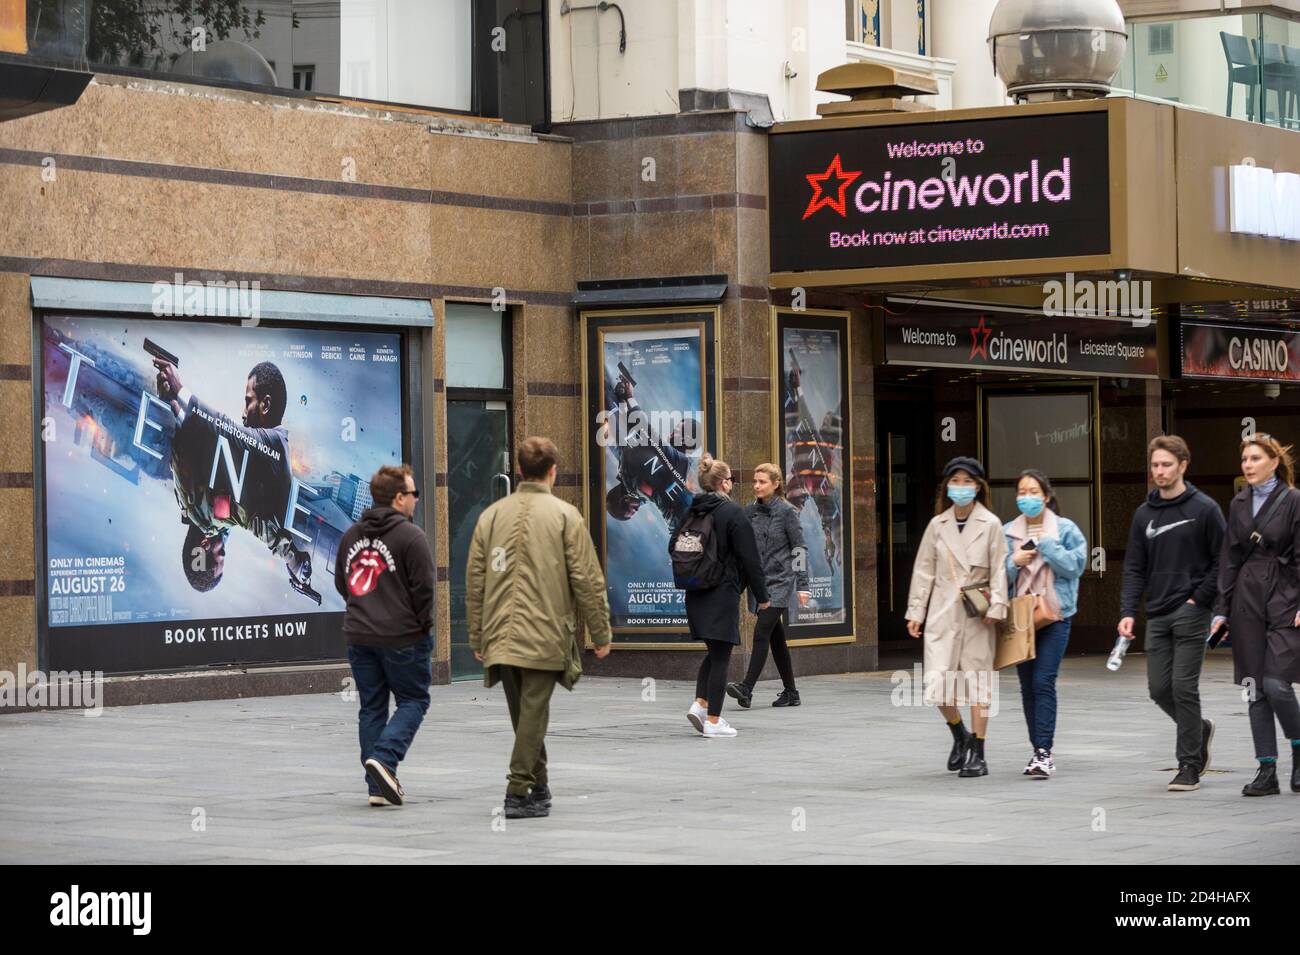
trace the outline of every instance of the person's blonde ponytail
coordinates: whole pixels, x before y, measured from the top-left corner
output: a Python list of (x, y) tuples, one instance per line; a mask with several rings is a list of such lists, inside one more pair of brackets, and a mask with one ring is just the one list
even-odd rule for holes
[(728, 464), (715, 458), (706, 451), (701, 457), (697, 474), (698, 482), (703, 490), (709, 492), (717, 492), (722, 481), (730, 476), (731, 470)]

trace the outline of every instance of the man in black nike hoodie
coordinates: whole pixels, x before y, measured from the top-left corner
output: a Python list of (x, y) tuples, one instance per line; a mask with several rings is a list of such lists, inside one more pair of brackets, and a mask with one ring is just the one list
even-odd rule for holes
[[(369, 483), (374, 504), (340, 539), (334, 575), (336, 589), (347, 603), (343, 629), (360, 705), (359, 722), (360, 749), (372, 806), (402, 805), (404, 795), (396, 773), (430, 705), (433, 605), (436, 572), (425, 533), (411, 520), (419, 497), (409, 465), (381, 467)], [(389, 694), (395, 698), (397, 707), (389, 719)]]
[(1118, 633), (1132, 641), (1136, 613), (1145, 591), (1147, 620), (1145, 644), (1150, 698), (1177, 723), (1178, 774), (1167, 788), (1172, 791), (1198, 790), (1200, 776), (1209, 768), (1214, 722), (1202, 717), (1198, 688), (1213, 607), (1217, 594), (1218, 564), (1226, 523), (1219, 505), (1184, 479), (1190, 460), (1190, 450), (1182, 437), (1165, 435), (1152, 439), (1148, 452), (1151, 475), (1155, 488), (1133, 518), (1126, 554)]

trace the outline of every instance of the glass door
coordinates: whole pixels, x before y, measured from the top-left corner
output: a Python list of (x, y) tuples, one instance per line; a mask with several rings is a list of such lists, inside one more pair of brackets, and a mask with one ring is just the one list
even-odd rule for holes
[(509, 405), (506, 401), (448, 399), (448, 511), (451, 642), (451, 675), (453, 680), (470, 679), (482, 676), (482, 667), (475, 659), (469, 646), (466, 607), (466, 570), (470, 544), (478, 517), (489, 505), (512, 491), (512, 471), (509, 446), (510, 423)]
[(879, 540), (878, 620), (881, 657), (907, 655), (920, 649), (918, 643), (907, 636), (905, 616), (913, 563), (920, 540), (933, 513), (934, 473), (934, 440), (928, 396), (919, 393), (913, 401), (877, 400), (876, 417), (879, 477), (877, 501)]

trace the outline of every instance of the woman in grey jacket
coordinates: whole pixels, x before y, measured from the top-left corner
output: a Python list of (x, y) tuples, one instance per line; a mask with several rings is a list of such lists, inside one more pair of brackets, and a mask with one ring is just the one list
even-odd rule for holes
[(784, 497), (781, 470), (772, 464), (766, 463), (755, 467), (753, 478), (756, 501), (745, 508), (746, 514), (752, 524), (763, 568), (770, 603), (767, 609), (758, 610), (752, 590), (749, 596), (749, 609), (758, 614), (750, 663), (745, 680), (727, 685), (727, 692), (745, 709), (752, 704), (752, 693), (766, 663), (769, 646), (783, 683), (783, 691), (771, 705), (778, 707), (800, 705), (800, 698), (795, 685), (785, 630), (787, 609), (797, 595), (799, 606), (807, 606), (810, 597), (806, 565), (807, 557), (798, 512)]

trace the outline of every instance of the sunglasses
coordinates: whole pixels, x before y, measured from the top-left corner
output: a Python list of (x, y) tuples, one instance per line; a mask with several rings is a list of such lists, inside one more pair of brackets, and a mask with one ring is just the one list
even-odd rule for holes
[(410, 491), (403, 490), (398, 493), (400, 494), (404, 494), (412, 496), (418, 500), (420, 496), (420, 492), (418, 488)]

